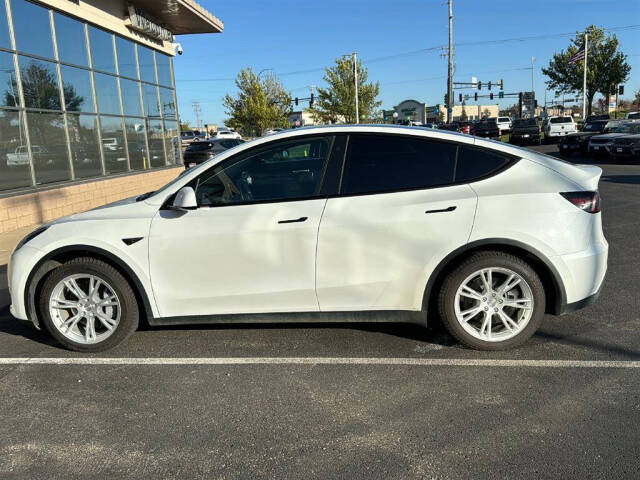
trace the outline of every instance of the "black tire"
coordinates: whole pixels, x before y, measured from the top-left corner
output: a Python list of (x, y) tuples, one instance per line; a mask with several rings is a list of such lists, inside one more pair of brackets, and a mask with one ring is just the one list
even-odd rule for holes
[[(130, 284), (117, 269), (102, 261), (91, 257), (79, 257), (69, 261), (52, 271), (47, 277), (43, 285), (37, 302), (39, 309), (39, 316), (48, 332), (61, 344), (68, 349), (81, 352), (101, 352), (112, 348), (121, 343), (137, 329), (139, 320), (139, 309), (135, 294)], [(106, 281), (114, 290), (120, 301), (121, 314), (120, 320), (113, 333), (102, 342), (89, 344), (77, 343), (66, 337), (55, 327), (48, 308), (50, 298), (56, 285), (65, 277), (74, 274), (92, 274)]]
[[(505, 350), (521, 345), (531, 337), (539, 327), (543, 317), (545, 308), (545, 291), (539, 277), (530, 265), (518, 257), (503, 252), (493, 251), (477, 252), (465, 260), (447, 275), (439, 292), (438, 303), (439, 312), (444, 325), (453, 337), (470, 348), (481, 350)], [(503, 341), (493, 342), (482, 340), (473, 336), (464, 329), (457, 320), (454, 303), (457, 290), (468, 276), (481, 269), (491, 267), (500, 267), (509, 269), (518, 274), (528, 283), (533, 296), (534, 306), (531, 318), (523, 330), (513, 337)]]

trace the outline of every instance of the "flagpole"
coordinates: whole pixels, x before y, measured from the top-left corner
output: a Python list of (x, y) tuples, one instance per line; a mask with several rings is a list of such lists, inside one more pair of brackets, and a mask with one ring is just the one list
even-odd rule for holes
[(588, 35), (586, 32), (584, 35), (584, 63), (583, 86), (583, 120), (586, 119), (587, 105), (587, 86), (586, 88), (587, 82), (587, 49)]

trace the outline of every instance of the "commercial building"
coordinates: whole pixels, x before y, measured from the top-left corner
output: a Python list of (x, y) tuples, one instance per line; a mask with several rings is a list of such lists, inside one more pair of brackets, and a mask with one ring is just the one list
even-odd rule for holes
[[(389, 111), (385, 111), (385, 121), (392, 121), (394, 123), (418, 122), (423, 123), (437, 123), (444, 119), (446, 115), (446, 106), (439, 104), (431, 106), (416, 100), (409, 99), (402, 102)], [(492, 117), (497, 117), (499, 112), (499, 105), (468, 105), (454, 105), (452, 113), (453, 119), (455, 121), (459, 120), (462, 115), (463, 108), (467, 116), (468, 120), (476, 120), (485, 116)], [(397, 112), (397, 116), (392, 115)]]
[(288, 120), (291, 127), (297, 127), (312, 126), (318, 124), (315, 120), (313, 115), (307, 110), (302, 110), (293, 112), (289, 115)]
[(0, 0), (0, 233), (34, 225), (159, 187), (179, 174), (181, 161), (177, 106), (172, 58), (175, 54), (174, 35), (190, 33), (213, 33), (222, 31), (223, 23), (192, 0)]

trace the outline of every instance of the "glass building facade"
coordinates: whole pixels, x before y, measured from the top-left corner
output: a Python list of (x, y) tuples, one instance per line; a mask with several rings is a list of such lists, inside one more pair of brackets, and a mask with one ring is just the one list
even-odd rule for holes
[(72, 17), (26, 0), (0, 0), (0, 195), (32, 190), (46, 186), (169, 166), (181, 163), (172, 60), (170, 56)]

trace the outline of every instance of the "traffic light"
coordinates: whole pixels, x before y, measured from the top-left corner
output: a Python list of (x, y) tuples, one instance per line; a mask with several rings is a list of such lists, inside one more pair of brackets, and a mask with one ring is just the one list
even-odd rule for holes
[(538, 101), (534, 99), (534, 109), (538, 108)]
[(618, 94), (620, 95), (624, 95), (624, 85), (619, 85), (618, 88)]
[(463, 97), (462, 93), (460, 93), (459, 96), (459, 102), (461, 103), (463, 99), (462, 97)]
[(488, 90), (491, 90), (492, 84), (492, 83), (490, 80), (488, 83)]
[(501, 78), (500, 83), (500, 90), (503, 90), (503, 81)]
[(478, 83), (478, 90), (481, 90), (482, 86), (482, 82), (480, 80)]
[(444, 104), (448, 106), (449, 105), (448, 98), (448, 94), (445, 94), (444, 97)]
[(310, 98), (310, 106), (313, 106), (314, 100), (314, 93), (311, 93)]
[(523, 93), (521, 92), (519, 92), (519, 102), (522, 102), (523, 100)]
[(494, 95), (492, 91), (490, 94), (490, 100), (493, 100), (494, 99)]
[(474, 94), (474, 100), (477, 101), (478, 99), (478, 94), (476, 91)]
[(299, 100), (297, 96), (295, 99), (295, 105), (298, 106)]

